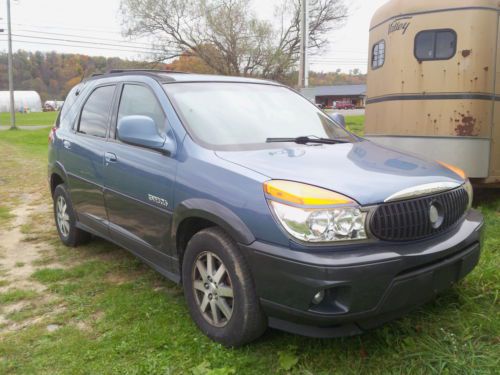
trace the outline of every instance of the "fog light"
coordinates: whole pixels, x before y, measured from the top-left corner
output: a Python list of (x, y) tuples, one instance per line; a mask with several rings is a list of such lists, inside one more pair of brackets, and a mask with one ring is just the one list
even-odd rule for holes
[(313, 296), (312, 303), (318, 305), (316, 304), (320, 304), (323, 301), (325, 294), (323, 290), (322, 290), (318, 292)]

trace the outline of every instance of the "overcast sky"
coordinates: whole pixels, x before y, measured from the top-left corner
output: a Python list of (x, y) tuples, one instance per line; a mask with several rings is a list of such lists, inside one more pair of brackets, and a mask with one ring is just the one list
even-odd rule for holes
[[(121, 35), (121, 25), (119, 11), (120, 0), (11, 0), (11, 7), (13, 30), (14, 50), (22, 49), (33, 51), (53, 51), (93, 55), (112, 56), (133, 59), (147, 59), (150, 49), (150, 45), (147, 40), (128, 40)], [(368, 30), (371, 17), (377, 8), (388, 0), (353, 0), (345, 2), (350, 6), (350, 18), (344, 27), (331, 33), (329, 47), (319, 56), (311, 57), (311, 70), (320, 71), (333, 71), (339, 68), (345, 71), (356, 68), (366, 73), (368, 46)], [(276, 0), (253, 0), (255, 10), (258, 15), (265, 16), (271, 13)], [(5, 8), (6, 0), (0, 0), (1, 28), (5, 27)], [(5, 31), (0, 38), (0, 50), (7, 50)]]

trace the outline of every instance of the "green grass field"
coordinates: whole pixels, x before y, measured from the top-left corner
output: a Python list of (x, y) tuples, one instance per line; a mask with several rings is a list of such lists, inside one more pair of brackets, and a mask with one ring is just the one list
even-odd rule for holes
[(345, 117), (346, 123), (347, 128), (354, 133), (358, 135), (363, 136), (364, 132), (364, 115), (360, 115), (356, 116), (347, 116)]
[[(41, 247), (41, 257), (30, 264), (35, 268), (28, 280), (42, 284), (46, 289), (37, 291), (10, 284), (5, 269), (0, 269), (0, 286), (9, 290), (0, 291), (0, 309), (7, 320), (0, 324), (0, 373), (5, 374), (248, 374), (461, 374), (497, 374), (500, 364), (500, 311), (499, 307), (500, 265), (500, 199), (497, 195), (475, 205), (484, 213), (486, 219), (484, 247), (479, 265), (467, 278), (432, 302), (396, 321), (360, 336), (325, 340), (307, 338), (270, 330), (259, 340), (241, 349), (228, 349), (207, 339), (192, 323), (180, 287), (164, 279), (123, 250), (103, 240), (95, 239), (89, 244), (73, 250), (62, 246), (57, 237), (50, 208), (32, 212), (22, 231), (26, 237), (23, 243)], [(37, 196), (34, 208), (50, 202), (46, 181), (47, 129), (32, 131), (0, 131), (0, 190), (3, 228), (10, 219), (9, 212), (30, 196)], [(360, 119), (348, 119), (349, 126), (360, 132)], [(22, 308), (12, 311), (12, 305), (24, 303)], [(22, 327), (12, 331), (6, 329), (13, 326)]]
[[(52, 125), (54, 124), (58, 114), (58, 112), (34, 112), (32, 113), (16, 113), (16, 125)], [(10, 113), (2, 112), (0, 114), (0, 125), (10, 125)]]
[[(40, 112), (38, 113), (27, 113), (29, 114), (16, 113), (16, 125), (53, 125), (59, 112)], [(364, 116), (360, 115), (361, 116), (346, 116), (346, 124), (350, 130), (362, 136), (362, 132), (364, 120)], [(0, 112), (0, 125), (10, 125), (10, 113)]]

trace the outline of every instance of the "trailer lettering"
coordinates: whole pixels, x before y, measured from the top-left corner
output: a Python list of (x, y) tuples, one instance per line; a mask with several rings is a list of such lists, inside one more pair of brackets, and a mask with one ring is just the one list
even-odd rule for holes
[(394, 20), (393, 22), (389, 24), (388, 30), (388, 34), (390, 34), (393, 32), (402, 30), (402, 34), (406, 34), (405, 33), (409, 26), (411, 17), (406, 17), (408, 18), (402, 18)]

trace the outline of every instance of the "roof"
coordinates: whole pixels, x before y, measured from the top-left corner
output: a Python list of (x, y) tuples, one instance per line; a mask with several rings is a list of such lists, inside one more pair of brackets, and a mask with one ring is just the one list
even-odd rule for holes
[(313, 98), (316, 96), (361, 96), (366, 94), (366, 84), (357, 84), (355, 85), (341, 85), (323, 86), (319, 86), (303, 88), (300, 91), (302, 95), (309, 98)]
[(420, 0), (390, 0), (379, 8), (374, 14), (371, 20), (370, 29), (388, 21), (397, 18), (401, 16), (418, 14), (423, 12), (443, 10), (451, 9), (455, 10), (463, 8), (479, 8), (495, 10), (500, 10), (500, 3), (496, 0)]
[(280, 85), (280, 84), (272, 81), (244, 77), (202, 74), (194, 74), (182, 72), (154, 70), (133, 70), (113, 70), (107, 73), (94, 75), (87, 80), (91, 80), (121, 76), (129, 76), (133, 75), (148, 76), (155, 79), (161, 83), (184, 82), (230, 82), (253, 83), (260, 83)]

